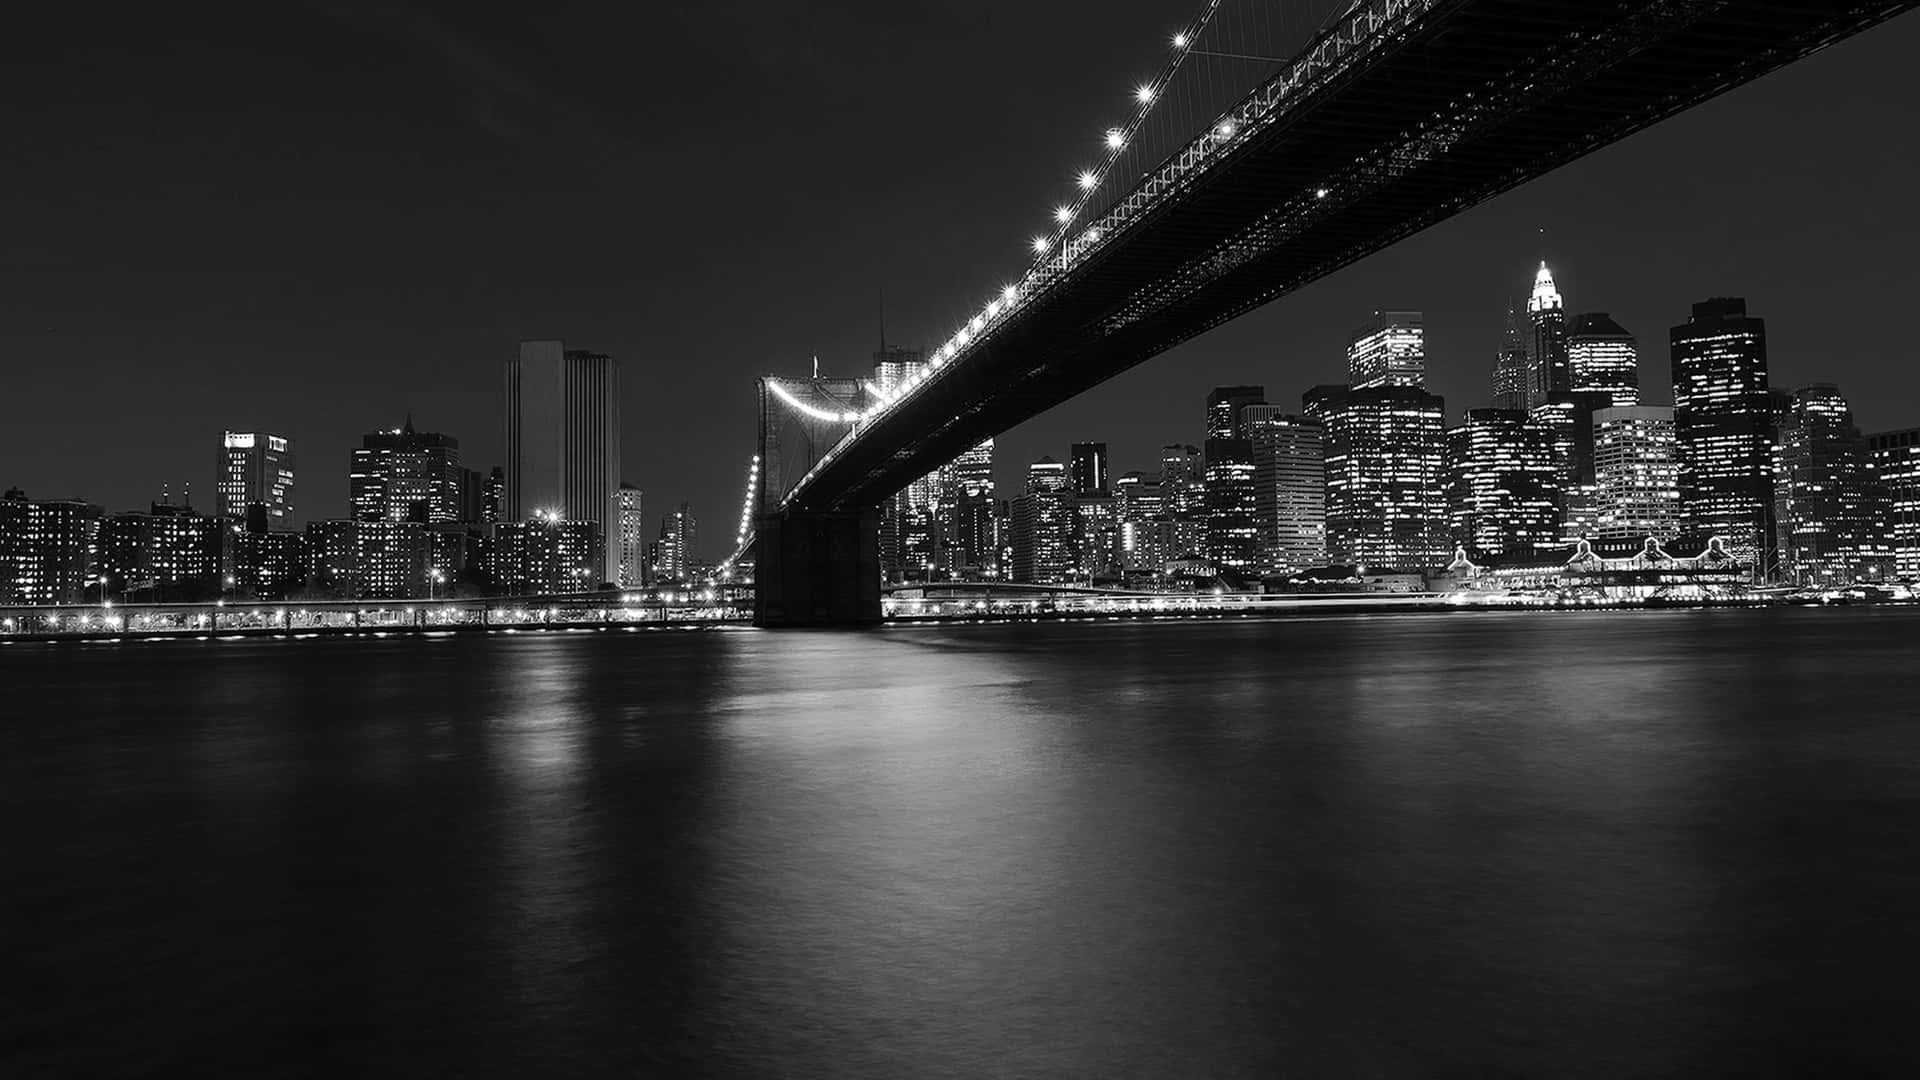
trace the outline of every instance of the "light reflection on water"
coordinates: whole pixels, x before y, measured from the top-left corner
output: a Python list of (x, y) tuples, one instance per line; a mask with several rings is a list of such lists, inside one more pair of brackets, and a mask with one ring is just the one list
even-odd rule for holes
[(3, 754), (24, 968), (45, 991), (13, 1024), (0, 1065), (151, 1071), (190, 1060), (203, 1069), (887, 1076), (1768, 1072), (1796, 1059), (1872, 1070), (1920, 1050), (1882, 985), (1920, 960), (1911, 914), (1920, 886), (1905, 853), (1920, 801), (1911, 672), (1920, 668), (1920, 614), (1901, 611), (1478, 614), (1249, 621), (918, 627), (854, 634), (547, 635), (9, 650)]

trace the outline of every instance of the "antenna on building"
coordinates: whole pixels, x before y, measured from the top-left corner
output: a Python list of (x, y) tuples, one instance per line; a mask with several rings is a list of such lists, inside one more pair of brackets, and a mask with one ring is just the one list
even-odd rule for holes
[(812, 357), (813, 371), (813, 379), (817, 381), (819, 378), (819, 366), (817, 354)]
[(163, 481), (163, 490), (161, 503), (164, 505), (171, 505), (170, 490), (170, 483)]

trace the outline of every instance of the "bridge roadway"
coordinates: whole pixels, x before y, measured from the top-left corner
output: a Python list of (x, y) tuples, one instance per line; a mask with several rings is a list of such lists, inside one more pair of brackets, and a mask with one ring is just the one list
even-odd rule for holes
[[(1029, 272), (1017, 300), (911, 391), (856, 426), (760, 521), (758, 621), (766, 625), (863, 622), (880, 618), (878, 584), (867, 585), (872, 509), (890, 494), (964, 450), (1164, 351), (1510, 188), (1918, 5), (1914, 0), (1619, 0), (1364, 0), (1271, 82), (1226, 115), (1238, 122), (1230, 139), (1202, 131), (1186, 156), (1196, 167), (1160, 171), (1160, 194), (1129, 213), (1088, 219), (1108, 225), (1093, 242), (1083, 233), (1061, 246), (1078, 254), (1057, 273)], [(1309, 65), (1307, 59), (1336, 54), (1337, 63)]]

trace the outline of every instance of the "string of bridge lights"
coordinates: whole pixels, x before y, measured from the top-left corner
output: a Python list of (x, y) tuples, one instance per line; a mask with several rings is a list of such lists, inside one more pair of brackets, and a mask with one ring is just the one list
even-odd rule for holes
[(722, 564), (720, 568), (723, 572), (730, 570), (747, 547), (753, 524), (756, 496), (760, 476), (761, 462), (760, 455), (754, 454), (751, 459), (740, 521), (736, 536), (736, 549)]
[[(1074, 178), (1077, 195), (1053, 209), (1053, 233), (1033, 236), (1030, 244), (1035, 260), (1018, 284), (1005, 284), (997, 295), (930, 354), (925, 365), (906, 374), (896, 386), (884, 389), (869, 382), (862, 384), (873, 403), (862, 409), (825, 409), (802, 400), (773, 378), (766, 383), (783, 403), (803, 415), (824, 422), (856, 423), (871, 419), (907, 395), (963, 351), (965, 347), (991, 325), (1014, 311), (1049, 261), (1049, 253), (1059, 247), (1064, 268), (1070, 228), (1139, 131), (1186, 58), (1193, 52), (1194, 43), (1221, 5), (1222, 0), (1211, 0), (1187, 28), (1170, 36), (1173, 53), (1154, 77), (1132, 89), (1135, 111), (1125, 125), (1106, 129), (1101, 140), (1107, 154), (1097, 166), (1080, 170)], [(1224, 140), (1235, 134), (1232, 121), (1222, 121), (1214, 135)], [(1086, 242), (1098, 239), (1098, 230), (1091, 228), (1081, 235)]]

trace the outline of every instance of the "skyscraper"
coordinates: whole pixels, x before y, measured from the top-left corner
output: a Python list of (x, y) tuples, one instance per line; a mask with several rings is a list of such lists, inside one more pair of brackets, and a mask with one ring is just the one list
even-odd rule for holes
[(1833, 384), (1815, 384), (1795, 391), (1790, 414), (1780, 428), (1780, 471), (1777, 481), (1777, 513), (1781, 534), (1783, 571), (1804, 585), (1842, 584), (1885, 576), (1892, 571), (1892, 550), (1884, 535), (1885, 514), (1866, 443), (1854, 423), (1847, 401)]
[(1579, 315), (1574, 320), (1568, 338), (1568, 350), (1571, 387), (1574, 391), (1597, 391), (1607, 393), (1611, 407), (1629, 407), (1639, 404), (1639, 388), (1636, 339), (1607, 314), (1598, 312)]
[(618, 580), (618, 545), (607, 540), (617, 532), (621, 445), (619, 365), (611, 357), (581, 350), (567, 350), (561, 341), (525, 341), (505, 369), (506, 430), (505, 499), (504, 521), (527, 521), (541, 514), (551, 520), (594, 522), (598, 527), (600, 551), (593, 560), (603, 581)]
[(266, 433), (245, 433), (228, 431), (223, 433), (215, 516), (245, 520), (249, 506), (262, 506), (269, 531), (284, 531), (292, 528), (291, 493), (294, 481), (293, 460), (289, 439)]
[[(939, 534), (937, 515), (940, 492), (938, 468), (912, 481), (881, 504), (880, 559), (884, 581), (924, 580), (937, 561), (936, 550)], [(890, 393), (901, 387), (910, 376), (927, 364), (924, 351), (901, 347), (883, 347), (872, 355), (872, 384), (883, 393)]]
[(1163, 482), (1157, 477), (1134, 471), (1125, 474), (1116, 481), (1114, 487), (1119, 506), (1121, 560), (1129, 576), (1155, 576), (1162, 572), (1165, 564), (1171, 557), (1172, 527), (1165, 510)]
[(683, 502), (675, 512), (663, 516), (653, 560), (653, 578), (657, 581), (688, 582), (694, 560), (694, 548), (696, 533), (696, 523), (688, 503)]
[(1354, 331), (1350, 339), (1348, 354), (1351, 388), (1356, 390), (1387, 386), (1424, 386), (1424, 343), (1423, 314), (1418, 311), (1376, 311), (1370, 320)]
[(89, 587), (97, 583), (93, 570), (96, 561), (103, 514), (101, 506), (77, 500), (31, 500), (16, 487), (0, 498), (0, 556), (9, 556), (0, 568), (0, 603), (31, 604), (75, 603), (86, 599)]
[(646, 584), (646, 546), (643, 511), (643, 492), (638, 487), (622, 482), (618, 491), (618, 513), (617, 534), (618, 574), (612, 581), (624, 588), (636, 587)]
[(935, 517), (940, 564), (951, 576), (964, 579), (985, 577), (997, 569), (998, 556), (993, 469), (994, 441), (989, 437), (937, 470), (938, 503)]
[(1528, 305), (1531, 333), (1528, 343), (1528, 408), (1533, 409), (1572, 388), (1567, 336), (1567, 320), (1563, 301), (1546, 264), (1543, 260), (1536, 274)]
[(361, 447), (352, 451), (350, 470), (350, 517), (360, 521), (452, 522), (462, 520), (462, 493), (464, 482), (457, 439), (437, 433), (415, 431), (410, 414), (403, 427), (364, 434)]
[(1324, 425), (1317, 419), (1285, 412), (1277, 405), (1247, 406), (1242, 412), (1254, 455), (1255, 515), (1260, 537), (1260, 567), (1263, 573), (1289, 573), (1326, 563), (1325, 512)]
[(1210, 439), (1242, 437), (1244, 433), (1239, 427), (1239, 418), (1242, 408), (1247, 405), (1265, 403), (1264, 386), (1216, 386), (1209, 394), (1206, 401), (1206, 437)]
[(1515, 313), (1511, 307), (1507, 311), (1502, 343), (1496, 359), (1493, 406), (1497, 408), (1524, 411), (1528, 403), (1528, 351), (1517, 325)]
[(1892, 550), (1895, 572), (1902, 579), (1912, 580), (1920, 577), (1920, 427), (1871, 435), (1867, 441), (1875, 479), (1884, 498), (1885, 536)]
[(1025, 491), (1009, 501), (1008, 524), (1011, 553), (1010, 580), (1017, 582), (1041, 584), (1060, 584), (1071, 580), (1074, 565), (1073, 546), (1074, 521), (1070, 481), (1066, 466), (1047, 455), (1029, 466)]
[(1108, 489), (1108, 453), (1107, 444), (1103, 442), (1081, 442), (1072, 444), (1070, 460), (1070, 473), (1073, 489), (1077, 495), (1105, 494)]
[(1205, 545), (1205, 501), (1201, 462), (1198, 448), (1184, 444), (1170, 444), (1162, 448), (1161, 489), (1169, 528), (1167, 560), (1200, 557)]
[(1444, 400), (1418, 387), (1378, 387), (1355, 391), (1343, 386), (1319, 386), (1304, 394), (1304, 412), (1324, 425), (1328, 557), (1331, 563), (1382, 569), (1413, 569), (1441, 565), (1451, 553), (1446, 547)]
[(1640, 540), (1651, 536), (1666, 542), (1686, 530), (1679, 485), (1678, 451), (1672, 408), (1648, 406), (1625, 406), (1596, 410), (1592, 416), (1596, 502), (1596, 536), (1608, 540)]
[(1675, 424), (1679, 451), (1681, 496), (1690, 530), (1703, 536), (1724, 536), (1729, 551), (1772, 574), (1776, 564), (1772, 450), (1775, 408), (1769, 391), (1764, 320), (1749, 316), (1743, 298), (1717, 298), (1694, 304), (1689, 322), (1670, 329)]
[(1525, 411), (1500, 409), (1468, 409), (1461, 425), (1448, 430), (1446, 497), (1448, 532), (1453, 543), (1483, 554), (1527, 554), (1556, 544), (1560, 524), (1559, 469), (1549, 434), (1530, 423)]

